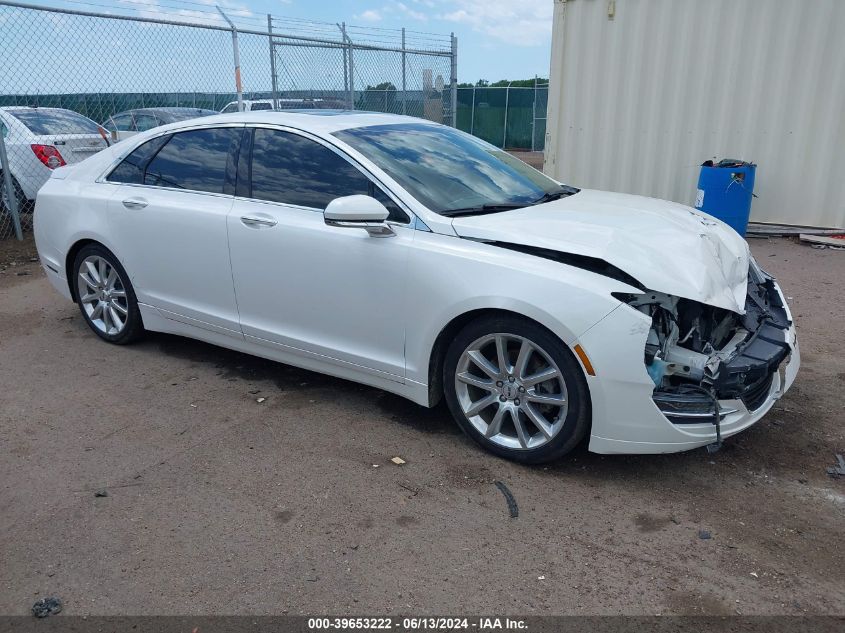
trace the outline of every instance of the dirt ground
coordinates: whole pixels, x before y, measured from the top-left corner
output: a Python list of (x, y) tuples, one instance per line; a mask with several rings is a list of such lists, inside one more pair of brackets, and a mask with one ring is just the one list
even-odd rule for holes
[(510, 153), (535, 168), (542, 171), (544, 160), (544, 153), (541, 151), (511, 151)]
[[(77, 309), (54, 292), (27, 248), (0, 242), (0, 606), (1, 614), (26, 614), (38, 596), (58, 595), (65, 601), (64, 614), (448, 614), (452, 613), (537, 614), (845, 614), (845, 479), (834, 480), (824, 471), (845, 448), (842, 422), (845, 411), (845, 254), (775, 239), (751, 241), (757, 258), (785, 287), (798, 323), (804, 365), (792, 390), (764, 420), (710, 456), (703, 449), (679, 455), (602, 457), (581, 450), (552, 467), (522, 467), (485, 454), (459, 433), (443, 407), (429, 411), (380, 391), (171, 336), (153, 335), (131, 347), (108, 346), (88, 331)], [(519, 506), (519, 518), (511, 519), (497, 480), (507, 484)], [(389, 461), (395, 455), (408, 461), (400, 467)]]

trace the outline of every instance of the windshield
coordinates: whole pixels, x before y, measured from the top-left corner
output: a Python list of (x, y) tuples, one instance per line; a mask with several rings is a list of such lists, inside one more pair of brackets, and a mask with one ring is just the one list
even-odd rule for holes
[(481, 140), (452, 128), (421, 123), (405, 123), (346, 129), (333, 134), (370, 159), (428, 208), (443, 215), (455, 215), (465, 212), (489, 212), (527, 206), (573, 193), (577, 190), (562, 186), (509, 154)]
[(78, 113), (67, 110), (57, 109), (47, 109), (37, 108), (35, 109), (27, 109), (13, 110), (9, 112), (19, 120), (35, 135), (98, 134), (99, 129), (96, 123)]

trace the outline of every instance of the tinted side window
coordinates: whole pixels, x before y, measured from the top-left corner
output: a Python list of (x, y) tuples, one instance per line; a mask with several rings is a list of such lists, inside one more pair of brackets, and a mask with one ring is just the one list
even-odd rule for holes
[(227, 164), (232, 147), (237, 141), (242, 130), (238, 128), (214, 128), (177, 133), (173, 135), (170, 140), (158, 153), (148, 166), (144, 177), (144, 184), (150, 185), (216, 193), (223, 193)]
[(119, 115), (112, 118), (113, 123), (118, 131), (136, 131), (135, 125), (131, 114), (122, 114), (124, 115)]
[(360, 171), (353, 165), (334, 152), (314, 141), (297, 135), (281, 131), (258, 128), (254, 132), (251, 169), (251, 197), (266, 200), (313, 208), (324, 209), (334, 198), (357, 194), (374, 196), (389, 209), (391, 221), (408, 222), (408, 216)]
[(170, 137), (168, 136), (163, 136), (151, 140), (141, 145), (131, 153), (108, 175), (107, 180), (113, 182), (132, 184), (142, 184), (144, 181), (144, 171), (147, 164)]
[(136, 126), (138, 131), (146, 131), (155, 127), (159, 125), (156, 117), (148, 114), (135, 114), (135, 120)]
[(229, 104), (220, 112), (223, 113), (229, 113), (236, 112), (237, 110), (237, 105), (236, 103), (234, 104)]
[(272, 105), (268, 103), (253, 103), (250, 109), (251, 111), (270, 110), (272, 109)]

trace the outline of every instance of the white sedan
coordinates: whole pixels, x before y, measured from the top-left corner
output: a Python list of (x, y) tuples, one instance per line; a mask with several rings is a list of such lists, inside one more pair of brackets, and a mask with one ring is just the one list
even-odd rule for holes
[(158, 128), (133, 137), (74, 167), (57, 169), (37, 197), (34, 235), (46, 274), (60, 294), (77, 302), (93, 333), (110, 343), (130, 343), (146, 330), (173, 333), (385, 389), (429, 408), (444, 398), (461, 428), (484, 448), (510, 459), (534, 463), (556, 459), (584, 440), (598, 453), (661, 453), (711, 446), (757, 422), (793, 383), (800, 360), (791, 314), (778, 284), (754, 262), (745, 241), (722, 222), (682, 205), (640, 197), (573, 188), (554, 181), (493, 146), (454, 129), (399, 115), (321, 111), (225, 114)]
[[(83, 115), (67, 109), (20, 106), (0, 107), (0, 131), (6, 146), (14, 192), (20, 209), (26, 209), (35, 198), (38, 190), (48, 179), (53, 169), (65, 165), (74, 164), (109, 146), (105, 130)], [(4, 181), (0, 179), (3, 211), (9, 207), (9, 200)]]

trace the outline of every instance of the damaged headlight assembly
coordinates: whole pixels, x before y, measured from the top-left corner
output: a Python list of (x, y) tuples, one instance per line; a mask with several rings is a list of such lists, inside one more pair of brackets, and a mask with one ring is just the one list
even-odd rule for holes
[(651, 323), (644, 349), (644, 364), (655, 385), (652, 397), (657, 406), (671, 423), (681, 425), (711, 423), (716, 426), (717, 440), (708, 450), (718, 450), (721, 441), (720, 420), (740, 410), (723, 402), (740, 400), (750, 413), (765, 404), (771, 390), (774, 374), (791, 351), (785, 335), (792, 323), (773, 278), (762, 271), (752, 258), (750, 267), (744, 315), (720, 308), (658, 292), (647, 291), (641, 294), (614, 293), (614, 297), (650, 317)]

